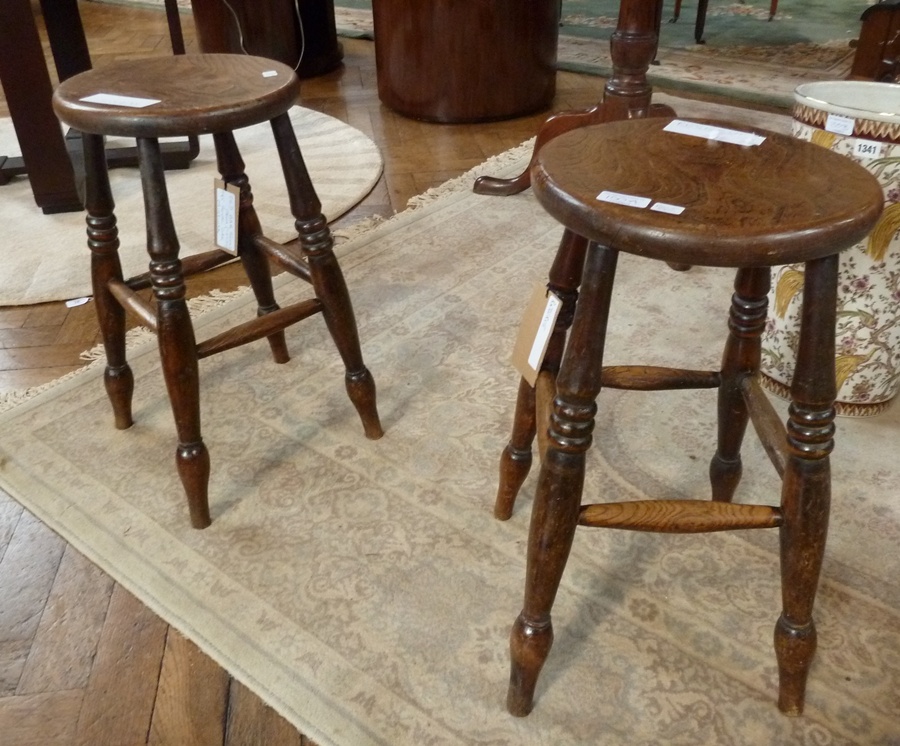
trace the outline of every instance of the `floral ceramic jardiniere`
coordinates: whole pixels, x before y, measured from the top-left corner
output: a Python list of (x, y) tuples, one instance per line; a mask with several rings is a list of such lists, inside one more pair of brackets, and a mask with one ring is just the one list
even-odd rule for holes
[[(796, 89), (793, 113), (793, 135), (855, 159), (877, 177), (885, 190), (885, 211), (868, 238), (841, 254), (839, 281), (836, 337), (837, 413), (861, 417), (882, 412), (900, 390), (900, 186), (900, 85), (872, 82), (838, 81), (802, 85)], [(786, 393), (791, 383), (798, 341), (804, 265), (773, 267), (768, 326), (763, 338), (762, 370), (764, 384), (779, 393)]]

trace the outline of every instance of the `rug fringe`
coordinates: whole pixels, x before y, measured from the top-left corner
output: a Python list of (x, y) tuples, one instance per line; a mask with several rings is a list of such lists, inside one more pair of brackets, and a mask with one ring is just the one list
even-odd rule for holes
[[(85, 362), (84, 366), (46, 383), (36, 386), (0, 394), (0, 413), (4, 412), (28, 401), (36, 396), (78, 376), (83, 375), (94, 368), (105, 364), (105, 351), (102, 343), (79, 353), (79, 359)], [(223, 291), (215, 289), (204, 295), (187, 300), (188, 307), (192, 317), (199, 317), (208, 312), (217, 308), (234, 299), (251, 292), (250, 286), (242, 286), (232, 291)], [(132, 350), (156, 338), (155, 333), (147, 327), (138, 326), (126, 331), (126, 350)]]
[(475, 180), (481, 175), (498, 175), (528, 157), (533, 149), (536, 138), (532, 137), (518, 146), (491, 157), (464, 173), (409, 199), (405, 210), (388, 217), (377, 215), (369, 217), (349, 226), (332, 231), (337, 245), (341, 246), (375, 229), (396, 219), (408, 212), (421, 209), (444, 197), (471, 189)]
[(516, 164), (529, 155), (537, 139), (533, 137), (518, 146), (491, 157), (458, 177), (453, 178), (436, 187), (431, 188), (422, 193), (411, 198), (407, 203), (408, 209), (420, 209), (447, 195), (466, 189), (471, 189), (473, 183), (476, 178), (483, 175), (495, 175), (502, 170)]

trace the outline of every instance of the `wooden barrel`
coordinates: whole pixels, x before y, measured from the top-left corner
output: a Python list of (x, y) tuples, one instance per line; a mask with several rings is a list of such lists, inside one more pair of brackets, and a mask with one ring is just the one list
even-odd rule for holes
[(550, 107), (555, 91), (556, 61), (560, 0), (373, 0), (375, 47), (379, 96), (383, 103), (403, 114), (418, 119), (440, 122), (474, 122), (511, 118)]

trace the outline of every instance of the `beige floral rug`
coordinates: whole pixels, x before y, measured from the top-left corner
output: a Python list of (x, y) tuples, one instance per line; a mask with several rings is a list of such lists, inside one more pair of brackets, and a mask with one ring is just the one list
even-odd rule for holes
[[(4, 259), (0, 266), (0, 305), (20, 305), (75, 298), (90, 294), (89, 253), (86, 244), (84, 214), (80, 212), (45, 215), (36, 207), (28, 179), (21, 177), (0, 188), (4, 221)], [(329, 221), (338, 218), (365, 197), (377, 183), (383, 169), (379, 148), (365, 134), (333, 117), (302, 107), (293, 107), (291, 115), (297, 137)], [(167, 172), (166, 182), (183, 256), (202, 252), (213, 246), (213, 182), (217, 172), (211, 135), (200, 137), (200, 153), (187, 170)], [(268, 122), (235, 132), (253, 188), (255, 204), (263, 224), (273, 239), (287, 240), (294, 234), (283, 180), (277, 167), (277, 155)], [(120, 252), (126, 276), (146, 271), (147, 260), (143, 202), (138, 168), (118, 168), (110, 172), (122, 245)], [(0, 154), (10, 156), (21, 153), (10, 120), (0, 118)], [(133, 146), (133, 141), (121, 141), (122, 145)], [(109, 147), (120, 141), (109, 139)]]
[[(518, 377), (508, 363), (521, 313), (532, 284), (543, 279), (561, 233), (528, 192), (508, 198), (474, 196), (471, 175), (342, 245), (340, 251), (357, 312), (365, 356), (377, 380), (385, 438), (368, 442), (343, 390), (342, 369), (319, 318), (290, 330), (291, 364), (272, 365), (263, 342), (202, 361), (205, 438), (212, 454), (212, 527), (192, 531), (173, 463), (173, 427), (154, 346), (138, 341), (130, 357), (136, 377), (135, 426), (115, 431), (97, 364), (0, 415), (0, 486), (199, 645), (321, 746), (551, 745), (896, 744), (900, 741), (900, 506), (896, 492), (900, 470), (894, 455), (900, 408), (870, 420), (841, 420), (835, 454), (832, 528), (816, 615), (821, 638), (803, 718), (787, 718), (778, 713), (772, 631), (779, 610), (778, 537), (773, 531), (674, 536), (580, 529), (555, 608), (556, 642), (539, 685), (536, 710), (523, 720), (504, 710), (508, 630), (521, 605), (526, 533), (536, 478), (529, 477), (510, 522), (492, 519), (497, 460), (508, 435)], [(586, 493), (594, 497), (703, 496), (714, 439), (714, 391), (658, 393), (603, 392)], [(718, 269), (673, 273), (662, 263), (622, 257), (608, 361), (716, 365), (725, 328), (731, 278)], [(748, 438), (741, 501), (777, 500), (778, 481), (762, 449)], [(236, 296), (198, 318), (200, 337), (256, 312), (247, 295)], [(479, 170), (500, 175), (519, 173), (531, 153), (527, 145)], [(307, 292), (300, 282), (280, 276), (278, 289), (288, 298)], [(677, 104), (683, 115), (710, 111)]]

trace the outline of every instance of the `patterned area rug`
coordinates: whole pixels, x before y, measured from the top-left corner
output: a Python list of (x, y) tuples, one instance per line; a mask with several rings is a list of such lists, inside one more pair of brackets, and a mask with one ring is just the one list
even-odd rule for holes
[[(900, 738), (896, 693), (900, 690), (900, 503), (895, 499), (900, 467), (891, 456), (900, 417), (897, 407), (878, 419), (839, 421), (832, 530), (816, 612), (820, 641), (803, 718), (786, 718), (777, 711), (772, 631), (779, 606), (777, 533), (767, 532), (671, 536), (580, 529), (555, 609), (556, 643), (541, 680), (536, 709), (526, 720), (505, 713), (508, 631), (521, 603), (525, 538), (536, 478), (528, 479), (512, 520), (503, 524), (491, 518), (497, 459), (508, 435), (518, 377), (507, 363), (528, 290), (544, 276), (561, 232), (527, 193), (503, 199), (471, 194), (472, 173), (406, 212), (352, 239), (340, 248), (368, 362), (378, 382), (385, 439), (367, 442), (343, 388), (341, 366), (319, 320), (306, 321), (287, 334), (295, 360), (285, 367), (271, 364), (262, 342), (203, 362), (205, 435), (213, 459), (211, 528), (191, 530), (172, 460), (173, 428), (153, 343), (135, 342), (136, 424), (126, 432), (114, 430), (97, 364), (0, 415), (0, 486), (189, 637), (321, 746), (507, 745), (896, 744)], [(587, 495), (703, 497), (715, 432), (713, 391), (661, 393), (604, 392), (589, 469)], [(610, 362), (717, 364), (732, 280), (727, 272), (703, 268), (676, 274), (660, 263), (623, 257), (612, 324)], [(741, 501), (770, 501), (778, 481), (765, 454), (748, 439)], [(200, 337), (256, 312), (244, 293), (199, 317)], [(503, 176), (518, 173), (531, 154), (527, 145), (478, 170)], [(306, 290), (282, 275), (277, 284), (288, 299)], [(721, 114), (719, 110), (678, 102), (682, 115)], [(20, 509), (9, 499), (0, 518), (15, 521)], [(765, 120), (784, 132), (789, 122), (782, 118)], [(691, 316), (675, 329), (662, 321), (685, 316)]]
[[(780, 0), (776, 16), (768, 22), (769, 0), (747, 0), (725, 4), (711, 3), (707, 15), (705, 45), (693, 43), (696, 2), (685, 0), (678, 23), (663, 22), (658, 57), (647, 77), (657, 87), (723, 96), (739, 100), (788, 108), (792, 105), (792, 91), (801, 83), (845, 78), (849, 71), (853, 54), (850, 44), (859, 34), (859, 15), (875, 0), (861, 0), (849, 3), (844, 0)], [(559, 69), (608, 76), (612, 70), (608, 39), (616, 25), (619, 0), (563, 0), (558, 55)], [(335, 17), (339, 34), (373, 39), (371, 0), (336, 0)], [(101, 1), (161, 8), (164, 0), (99, 0)], [(671, 18), (673, 4), (664, 4), (664, 22)], [(189, 13), (190, 0), (178, 0), (180, 6)]]
[[(74, 298), (90, 294), (89, 253), (86, 244), (84, 215), (80, 212), (44, 215), (35, 204), (28, 180), (22, 177), (0, 188), (5, 221), (4, 246), (8, 249), (0, 268), (0, 305), (19, 305)], [(349, 210), (370, 192), (382, 173), (382, 160), (378, 147), (361, 132), (335, 118), (297, 106), (291, 112), (297, 136), (328, 219), (334, 220)], [(187, 170), (167, 172), (166, 181), (183, 257), (210, 249), (213, 243), (213, 181), (217, 174), (211, 135), (202, 137), (199, 155)], [(272, 159), (278, 160), (269, 125), (264, 123), (235, 132), (254, 191), (254, 203), (264, 227), (273, 239), (289, 240), (294, 234), (283, 179), (278, 170), (272, 171)], [(111, 170), (110, 174), (122, 244), (120, 252), (126, 276), (146, 271), (147, 260), (140, 174), (135, 167)], [(10, 119), (0, 119), (0, 153), (11, 156), (20, 153)], [(41, 236), (40, 261), (36, 263), (33, 248), (36, 234)]]

